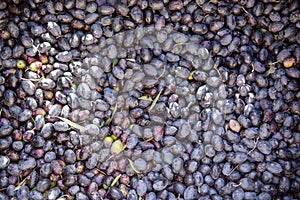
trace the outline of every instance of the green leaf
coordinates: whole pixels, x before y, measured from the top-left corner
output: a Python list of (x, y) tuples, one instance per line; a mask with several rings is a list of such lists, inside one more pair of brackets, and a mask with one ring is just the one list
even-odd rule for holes
[(261, 29), (262, 33), (266, 33), (267, 31), (267, 30), (263, 28)]
[(149, 109), (149, 112), (151, 112), (151, 111), (155, 106), (156, 105), (159, 98), (163, 90), (163, 87), (155, 98), (151, 105)]
[(109, 188), (108, 187), (107, 185), (103, 183), (103, 187), (105, 190)]
[(132, 58), (127, 58), (124, 60), (132, 62), (136, 62), (136, 60)]
[(51, 183), (50, 188), (54, 188), (56, 186), (56, 182), (54, 181), (52, 182)]
[(149, 96), (142, 96), (137, 99), (144, 100), (153, 101), (153, 99)]
[(120, 59), (116, 58), (114, 60), (113, 58), (112, 64), (112, 68), (116, 66), (119, 60)]
[(113, 140), (113, 141), (117, 140), (117, 136), (113, 135), (111, 135), (111, 137)]
[(8, 18), (4, 18), (6, 19), (2, 19), (1, 18), (0, 23), (7, 22), (8, 22)]
[(134, 125), (135, 124), (130, 124), (129, 129), (132, 130)]
[(193, 70), (190, 74), (188, 78), (188, 80), (193, 80), (193, 74), (198, 70)]
[(120, 178), (122, 174), (120, 174), (116, 177), (115, 178), (112, 182), (110, 186), (113, 187), (117, 182)]
[(111, 122), (117, 110), (117, 102), (116, 104), (113, 111), (112, 116), (105, 121), (104, 126), (108, 126)]
[(77, 87), (75, 83), (72, 83), (72, 87), (71, 85), (72, 89), (76, 90)]
[(275, 67), (272, 65), (271, 65), (268, 71), (267, 70), (264, 74), (265, 77), (269, 77), (268, 76), (276, 71), (276, 67)]
[(71, 121), (68, 119), (61, 117), (57, 116), (55, 117), (65, 122), (72, 127), (77, 129), (81, 131), (79, 132), (83, 132), (87, 129), (86, 128), (76, 123)]

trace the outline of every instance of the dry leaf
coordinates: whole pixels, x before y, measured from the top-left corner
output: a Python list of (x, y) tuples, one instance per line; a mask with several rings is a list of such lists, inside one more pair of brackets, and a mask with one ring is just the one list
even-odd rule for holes
[(264, 74), (265, 77), (269, 77), (268, 76), (276, 71), (276, 67), (275, 67), (272, 65), (271, 65), (268, 71), (267, 70)]
[(122, 174), (120, 174), (116, 177), (115, 178), (112, 182), (110, 186), (113, 187), (117, 182), (120, 178)]
[(132, 160), (128, 159), (128, 160), (130, 164), (130, 165), (135, 172), (137, 173), (141, 173), (135, 166)]
[(152, 103), (150, 109), (149, 107), (149, 112), (151, 112), (151, 111), (155, 106), (163, 90), (163, 88), (159, 91), (158, 95), (157, 95)]
[(113, 111), (112, 116), (105, 121), (104, 126), (108, 126), (111, 122), (117, 110), (117, 102), (116, 104)]
[(147, 139), (144, 139), (145, 142), (148, 142), (153, 140), (155, 138), (153, 136)]
[(68, 119), (61, 117), (57, 116), (55, 117), (65, 122), (72, 127), (77, 129), (81, 131), (79, 132), (83, 132), (87, 129), (86, 128), (76, 123), (71, 121)]
[(124, 60), (132, 62), (136, 62), (136, 60), (131, 58), (127, 58)]
[(149, 96), (142, 96), (137, 99), (144, 100), (153, 101), (153, 99)]

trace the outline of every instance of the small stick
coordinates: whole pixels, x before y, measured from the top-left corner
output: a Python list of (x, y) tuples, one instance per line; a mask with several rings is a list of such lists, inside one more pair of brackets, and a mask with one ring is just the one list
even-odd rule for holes
[(238, 168), (240, 164), (239, 164), (235, 166), (230, 172), (227, 176), (229, 176)]
[(255, 140), (255, 144), (254, 147), (246, 154), (249, 155), (250, 154), (256, 149), (259, 138), (259, 136), (257, 136)]
[(248, 14), (248, 11), (243, 7), (241, 7), (243, 11), (247, 14)]
[(239, 184), (233, 185), (233, 187), (237, 187), (241, 185), (243, 183), (239, 182)]
[(159, 77), (156, 79), (160, 79), (164, 74), (166, 69), (166, 65), (164, 65), (163, 71)]

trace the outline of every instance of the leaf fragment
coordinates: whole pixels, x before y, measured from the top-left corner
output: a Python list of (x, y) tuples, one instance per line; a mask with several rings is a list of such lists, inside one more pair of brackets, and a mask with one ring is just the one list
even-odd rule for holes
[(34, 168), (29, 175), (28, 175), (15, 187), (14, 191), (16, 191), (20, 189), (20, 187), (21, 187), (26, 184), (26, 180), (29, 179), (33, 171), (35, 171), (36, 168)]
[(143, 100), (147, 100), (152, 102), (154, 100), (149, 96), (142, 96), (137, 99)]
[(156, 105), (159, 98), (163, 90), (163, 87), (159, 92), (158, 94), (153, 101), (149, 109), (149, 112), (151, 112), (151, 111), (155, 106)]
[(71, 88), (75, 90), (76, 90), (77, 87), (75, 83), (72, 83), (72, 84)]
[[(66, 200), (71, 200), (76, 199), (74, 197), (69, 194), (65, 194), (57, 198), (57, 200), (63, 200), (68, 199)], [(66, 198), (65, 199), (65, 197), (66, 197)]]
[(107, 185), (103, 183), (103, 189), (108, 189), (108, 186)]
[(262, 33), (266, 33), (267, 31), (267, 30), (263, 28), (261, 29)]
[(132, 58), (127, 58), (124, 60), (132, 62), (136, 62), (136, 60)]
[(24, 184), (25, 186), (26, 180), (27, 180), (29, 176), (25, 177), (17, 186), (18, 187), (15, 187), (14, 191), (16, 191), (20, 189)]
[(141, 173), (135, 166), (132, 160), (128, 158), (128, 160), (130, 164), (130, 165), (135, 172), (137, 173)]
[(112, 68), (116, 66), (119, 60), (120, 59), (116, 58), (114, 60), (113, 58), (112, 64)]
[(103, 171), (97, 168), (96, 169), (97, 171), (106, 176), (108, 175)]
[(56, 186), (56, 182), (54, 181), (52, 182), (51, 183), (50, 188), (54, 188)]
[[(134, 125), (135, 124), (130, 124), (129, 129), (132, 130)], [(0, 112), (0, 114), (1, 114), (1, 113)]]
[(193, 70), (190, 74), (188, 78), (188, 80), (193, 80), (193, 74), (198, 70)]
[(153, 136), (147, 139), (144, 139), (145, 142), (148, 142), (153, 140), (155, 138)]
[(61, 117), (57, 116), (55, 117), (65, 122), (72, 127), (77, 129), (81, 131), (79, 132), (83, 132), (87, 129), (86, 128), (74, 122), (71, 121), (71, 120)]
[(110, 118), (109, 118), (105, 121), (104, 126), (108, 126), (111, 122), (117, 110), (117, 103), (116, 103), (112, 114)]
[(276, 71), (276, 66), (275, 68), (272, 64), (270, 67), (264, 74), (265, 77), (269, 77), (268, 76)]
[(119, 175), (115, 177), (115, 178), (112, 182), (110, 186), (112, 187), (117, 183), (120, 178), (122, 174), (119, 174)]

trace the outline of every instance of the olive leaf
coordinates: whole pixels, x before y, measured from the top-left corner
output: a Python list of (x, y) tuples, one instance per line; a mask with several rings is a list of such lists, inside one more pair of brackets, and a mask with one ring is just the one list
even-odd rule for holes
[(16, 191), (20, 189), (24, 184), (25, 186), (26, 181), (28, 178), (28, 176), (24, 178), (17, 186), (18, 187), (15, 187), (14, 191)]
[(15, 191), (19, 190), (22, 186), (26, 184), (26, 180), (30, 178), (30, 177), (33, 172), (33, 170), (34, 172), (36, 168), (34, 168), (31, 173), (27, 176), (15, 187), (14, 191)]
[(112, 114), (110, 118), (109, 118), (105, 121), (104, 126), (108, 126), (111, 122), (117, 110), (117, 103), (116, 103)]
[(108, 186), (107, 185), (103, 183), (103, 189), (108, 189)]
[(188, 80), (193, 80), (193, 74), (198, 70), (193, 70), (190, 74), (188, 78)]
[(156, 105), (159, 98), (163, 90), (163, 87), (159, 92), (157, 96), (156, 96), (149, 109), (149, 112), (151, 112), (151, 111), (155, 106)]
[(113, 187), (117, 182), (120, 178), (122, 174), (120, 174), (116, 177), (115, 178), (112, 182), (110, 186)]
[(132, 130), (134, 125), (135, 124), (130, 124), (129, 129)]
[(65, 122), (72, 127), (77, 129), (81, 131), (79, 132), (83, 132), (87, 129), (86, 128), (74, 122), (71, 121), (71, 120), (61, 117), (57, 116), (55, 117)]
[(50, 188), (54, 188), (56, 186), (56, 182), (54, 181), (52, 182), (51, 183)]
[(153, 99), (149, 96), (142, 96), (137, 99), (144, 100), (153, 101)]
[(265, 77), (269, 77), (268, 76), (276, 71), (276, 66), (275, 68), (272, 64), (270, 67), (264, 74)]
[(3, 24), (7, 23), (9, 21), (8, 18), (4, 18), (6, 19), (1, 19), (0, 21), (0, 25)]
[(133, 161), (128, 158), (128, 160), (130, 164), (130, 165), (135, 172), (137, 173), (141, 173), (135, 166), (133, 162)]
[(153, 140), (155, 138), (153, 136), (147, 139), (144, 139), (145, 142), (148, 142)]
[(74, 197), (69, 194), (65, 194), (63, 195), (57, 198), (59, 199), (56, 200), (65, 200), (65, 198), (66, 196), (66, 199), (71, 200), (76, 199)]
[(113, 58), (112, 64), (112, 68), (114, 68), (118, 62), (120, 60), (116, 58), (114, 60)]
[(97, 171), (106, 176), (108, 175), (103, 171), (97, 168), (96, 169)]
[(136, 62), (136, 60), (132, 58), (127, 58), (124, 60), (132, 62)]
[(72, 84), (71, 88), (75, 90), (76, 90), (77, 87), (75, 83), (72, 83)]

